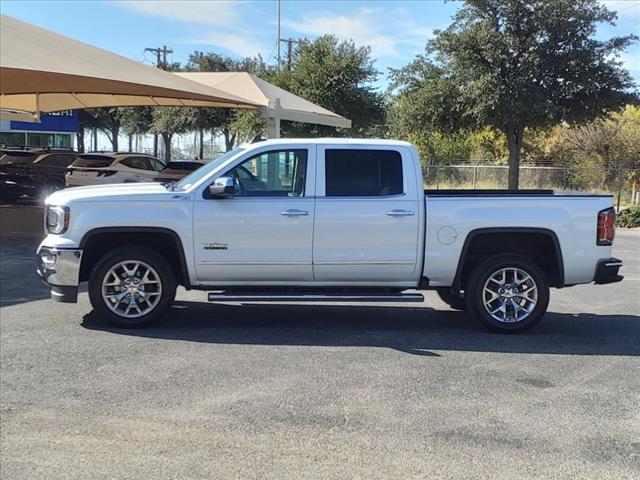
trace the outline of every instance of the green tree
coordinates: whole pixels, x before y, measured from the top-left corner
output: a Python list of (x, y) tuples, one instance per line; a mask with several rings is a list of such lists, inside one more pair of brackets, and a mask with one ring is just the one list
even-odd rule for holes
[(152, 118), (152, 109), (149, 107), (120, 107), (119, 111), (121, 126), (122, 130), (129, 136), (129, 150), (132, 151), (132, 136), (138, 134), (143, 134), (147, 133), (151, 130)]
[(151, 130), (161, 136), (164, 142), (165, 150), (165, 162), (171, 161), (171, 143), (172, 139), (175, 134), (186, 133), (194, 128), (195, 109), (191, 107), (154, 107), (152, 113)]
[(82, 115), (81, 113), (81, 123), (85, 126), (100, 131), (105, 134), (111, 143), (113, 151), (118, 151), (118, 139), (121, 127), (121, 120), (120, 109), (115, 107), (107, 107), (103, 108), (86, 109)]
[(602, 41), (594, 38), (598, 23), (613, 24), (617, 15), (595, 0), (467, 0), (454, 17), (453, 22), (446, 30), (436, 32), (434, 39), (427, 44), (426, 52), (404, 68), (392, 71), (392, 85), (399, 93), (405, 112), (413, 122), (429, 125), (446, 132), (489, 125), (505, 134), (509, 152), (509, 188), (518, 188), (518, 172), (525, 128), (545, 127), (560, 122), (574, 123), (587, 121), (612, 111), (619, 110), (637, 96), (632, 79), (619, 60), (619, 54), (638, 38), (632, 35)]
[(265, 79), (303, 98), (352, 120), (352, 130), (338, 131), (333, 127), (317, 125), (283, 123), (283, 129), (286, 135), (298, 136), (355, 135), (365, 136), (374, 128), (384, 123), (385, 104), (383, 95), (376, 91), (373, 85), (379, 74), (374, 67), (370, 47), (358, 47), (351, 41), (340, 41), (332, 35), (325, 35), (313, 41), (306, 40), (297, 44), (292, 57), (291, 71), (284, 69), (278, 72), (271, 72)]

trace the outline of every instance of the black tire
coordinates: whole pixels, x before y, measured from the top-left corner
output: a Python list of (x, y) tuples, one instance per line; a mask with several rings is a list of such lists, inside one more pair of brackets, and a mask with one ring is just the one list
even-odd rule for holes
[[(514, 255), (497, 255), (488, 258), (477, 265), (471, 274), (466, 284), (465, 295), (467, 310), (471, 316), (478, 320), (491, 330), (500, 333), (518, 333), (529, 329), (536, 325), (543, 317), (547, 309), (549, 300), (549, 287), (545, 275), (532, 261), (525, 257)], [(537, 289), (537, 300), (531, 312), (518, 321), (514, 320), (514, 316), (509, 316), (512, 321), (501, 321), (494, 318), (485, 307), (483, 294), (485, 285), (491, 276), (505, 268), (516, 268), (528, 274)], [(507, 317), (509, 311), (513, 314), (514, 310), (512, 306), (507, 306), (503, 316)], [(490, 304), (491, 307), (499, 305), (500, 299), (496, 299), (494, 304)], [(517, 303), (519, 297), (515, 297)]]
[(436, 290), (439, 297), (442, 301), (448, 305), (453, 309), (462, 311), (466, 309), (466, 305), (463, 293), (456, 293), (452, 291), (448, 286), (443, 288), (437, 288)]
[[(127, 245), (115, 249), (103, 256), (94, 267), (89, 278), (89, 297), (95, 312), (102, 318), (115, 326), (127, 328), (137, 328), (145, 326), (159, 318), (174, 301), (177, 287), (176, 276), (166, 259), (151, 249), (136, 245)], [(128, 318), (111, 310), (102, 295), (102, 284), (105, 277), (112, 268), (118, 264), (125, 261), (142, 262), (151, 267), (157, 274), (157, 280), (160, 284), (161, 292), (155, 306), (147, 313), (136, 318)]]

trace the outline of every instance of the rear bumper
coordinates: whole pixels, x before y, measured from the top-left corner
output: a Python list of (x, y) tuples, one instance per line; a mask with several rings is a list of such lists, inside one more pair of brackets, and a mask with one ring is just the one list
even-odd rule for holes
[(55, 301), (67, 303), (75, 303), (77, 300), (77, 294), (79, 282), (80, 265), (83, 251), (78, 249), (60, 249), (42, 246), (38, 249), (37, 256), (37, 272), (44, 282), (51, 287), (51, 296)]
[(622, 260), (613, 257), (606, 259), (600, 260), (597, 265), (594, 280), (595, 284), (607, 284), (621, 281), (624, 277), (618, 274), (619, 270), (623, 264)]

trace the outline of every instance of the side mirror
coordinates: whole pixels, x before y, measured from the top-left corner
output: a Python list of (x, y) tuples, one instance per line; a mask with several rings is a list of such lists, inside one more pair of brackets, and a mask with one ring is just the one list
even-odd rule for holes
[(235, 183), (233, 177), (221, 177), (216, 179), (213, 184), (209, 186), (208, 190), (210, 198), (226, 198), (235, 195), (237, 191)]

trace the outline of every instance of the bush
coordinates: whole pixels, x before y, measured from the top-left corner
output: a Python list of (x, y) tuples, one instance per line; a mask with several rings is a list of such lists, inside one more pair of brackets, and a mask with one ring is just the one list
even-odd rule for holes
[(631, 228), (636, 227), (640, 227), (640, 206), (634, 206), (623, 210), (618, 213), (616, 220), (617, 226), (622, 227)]

